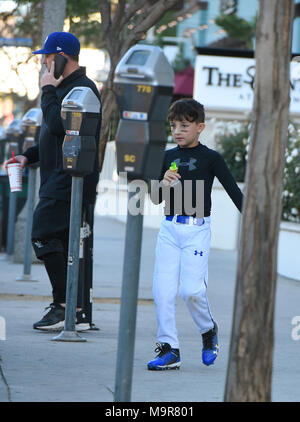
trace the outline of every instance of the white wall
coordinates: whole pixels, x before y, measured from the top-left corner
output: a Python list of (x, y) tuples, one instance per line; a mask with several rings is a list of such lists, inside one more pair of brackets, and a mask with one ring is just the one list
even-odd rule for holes
[(295, 279), (296, 280), (300, 280), (300, 224), (285, 222), (281, 222), (280, 229), (278, 245), (278, 273), (286, 277)]

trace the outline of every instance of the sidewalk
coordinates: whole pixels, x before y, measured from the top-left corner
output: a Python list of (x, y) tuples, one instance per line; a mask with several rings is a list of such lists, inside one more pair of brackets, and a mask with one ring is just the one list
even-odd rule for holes
[[(80, 334), (88, 340), (84, 343), (67, 343), (50, 341), (57, 334), (40, 332), (32, 330), (32, 323), (39, 319), (43, 310), (50, 302), (50, 284), (42, 265), (33, 264), (31, 273), (38, 281), (19, 282), (15, 279), (23, 273), (23, 265), (15, 264), (8, 260), (5, 254), (0, 254), (0, 316), (6, 320), (6, 340), (0, 341), (0, 401), (25, 402), (112, 402), (115, 385), (115, 369), (118, 340), (119, 314), (124, 246), (125, 225), (112, 219), (96, 216), (94, 228), (94, 275), (93, 298), (93, 322), (100, 330)], [(132, 402), (222, 402), (223, 398), (230, 338), (237, 253), (229, 251), (211, 250), (209, 265), (209, 277), (208, 294), (213, 315), (219, 326), (220, 353), (214, 365), (206, 368), (201, 362), (201, 339), (182, 300), (178, 297), (177, 322), (181, 345), (182, 365), (180, 371), (165, 371), (161, 372), (147, 371), (146, 364), (154, 355), (156, 328), (155, 314), (152, 298), (152, 277), (157, 229), (144, 229), (143, 236), (133, 377), (132, 386)], [(299, 360), (300, 342), (292, 339), (292, 318), (300, 313), (300, 283), (294, 280), (278, 277), (275, 323), (275, 343), (273, 377), (273, 401), (300, 401), (300, 375)]]

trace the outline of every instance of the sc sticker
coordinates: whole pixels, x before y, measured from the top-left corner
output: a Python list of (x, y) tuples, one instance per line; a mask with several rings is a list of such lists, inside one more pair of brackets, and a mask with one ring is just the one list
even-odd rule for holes
[(125, 154), (124, 157), (124, 161), (127, 162), (134, 163), (136, 160), (136, 156), (133, 154)]

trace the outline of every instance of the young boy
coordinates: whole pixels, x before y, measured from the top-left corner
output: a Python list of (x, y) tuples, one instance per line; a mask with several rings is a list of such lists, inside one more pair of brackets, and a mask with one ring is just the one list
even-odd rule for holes
[[(160, 186), (158, 203), (165, 199), (165, 217), (161, 224), (156, 247), (156, 257), (153, 284), (153, 292), (158, 330), (157, 334), (158, 346), (155, 350), (158, 354), (155, 359), (148, 362), (148, 370), (179, 369), (181, 363), (175, 317), (175, 311), (178, 281), (180, 279), (179, 293), (184, 300), (201, 335), (203, 344), (202, 353), (202, 360), (205, 365), (213, 365), (218, 353), (218, 327), (212, 316), (209, 306), (207, 295), (208, 259), (210, 248), (210, 227), (211, 193), (214, 177), (217, 177), (238, 209), (242, 210), (242, 194), (223, 159), (219, 153), (199, 143), (198, 138), (205, 127), (204, 107), (194, 99), (184, 98), (173, 103), (169, 109), (168, 118), (177, 147), (166, 151), (164, 161), (161, 178), (163, 187)], [(197, 187), (196, 181), (204, 180), (204, 188), (202, 216), (195, 205), (200, 203), (196, 199)], [(180, 199), (182, 207), (181, 216), (176, 213), (176, 203), (178, 206), (178, 196), (175, 205), (176, 183), (179, 179), (181, 184), (182, 192)], [(193, 207), (186, 203), (186, 190), (190, 190)], [(176, 162), (177, 171), (169, 169), (172, 163)], [(165, 193), (168, 188), (170, 192), (168, 197)]]

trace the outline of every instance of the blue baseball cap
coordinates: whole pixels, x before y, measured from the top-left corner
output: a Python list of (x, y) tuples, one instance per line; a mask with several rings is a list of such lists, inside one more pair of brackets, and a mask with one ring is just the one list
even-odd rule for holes
[(80, 42), (73, 34), (65, 32), (52, 32), (46, 39), (43, 48), (39, 50), (33, 52), (33, 54), (49, 54), (63, 52), (69, 55), (78, 55), (80, 50)]

